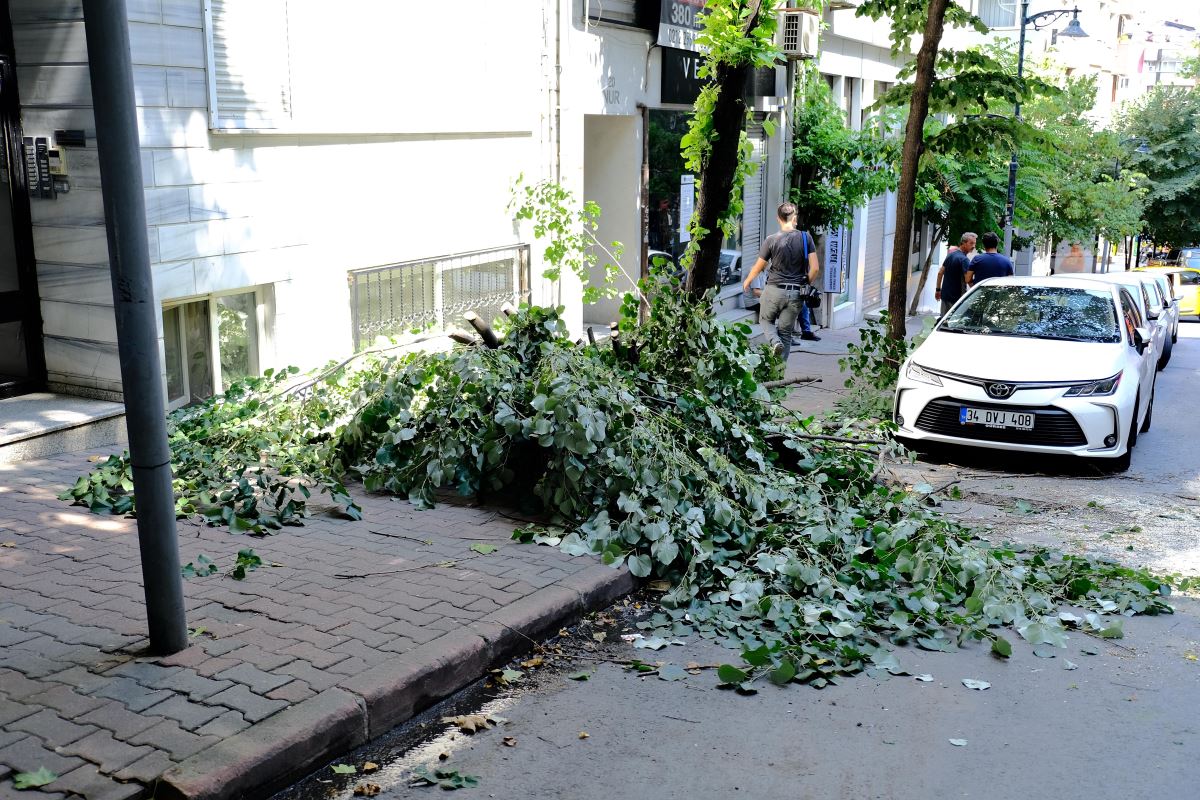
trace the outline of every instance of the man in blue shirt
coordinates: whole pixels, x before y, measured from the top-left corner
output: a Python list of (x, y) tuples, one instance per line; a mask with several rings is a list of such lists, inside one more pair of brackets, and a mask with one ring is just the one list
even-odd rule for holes
[(966, 281), (969, 287), (989, 278), (1010, 276), (1014, 275), (1013, 263), (1009, 257), (998, 253), (999, 237), (994, 232), (989, 232), (980, 237), (980, 244), (984, 247), (984, 252), (977, 255), (971, 263), (966, 273)]

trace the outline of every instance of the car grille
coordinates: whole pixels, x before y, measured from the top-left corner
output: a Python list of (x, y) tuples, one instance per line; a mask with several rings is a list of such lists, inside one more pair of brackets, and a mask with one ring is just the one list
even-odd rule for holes
[[(916, 428), (930, 433), (967, 439), (1044, 446), (1073, 447), (1087, 445), (1087, 439), (1076, 420), (1069, 412), (1056, 408), (1014, 406), (960, 401), (948, 398), (938, 398), (927, 404), (916, 421)], [(1033, 413), (1035, 417), (1033, 430), (1023, 430), (990, 428), (980, 425), (963, 425), (959, 423), (960, 408), (964, 405), (979, 408)]]

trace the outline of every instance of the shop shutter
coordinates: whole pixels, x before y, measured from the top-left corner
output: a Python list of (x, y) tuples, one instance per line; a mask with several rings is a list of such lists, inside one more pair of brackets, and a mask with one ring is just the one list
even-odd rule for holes
[(881, 305), (884, 273), (884, 251), (885, 223), (888, 195), (884, 193), (871, 199), (868, 205), (868, 216), (866, 234), (862, 309), (864, 313), (874, 310)]
[(589, 18), (595, 21), (601, 21), (632, 25), (637, 21), (637, 0), (590, 0), (588, 7)]
[(288, 34), (287, 0), (211, 0), (208, 8), (207, 31), (209, 52), (210, 126), (215, 129), (273, 129), (283, 127), (291, 118), (291, 91)]
[(760, 125), (755, 125), (747, 133), (753, 148), (752, 161), (756, 162), (758, 168), (746, 177), (743, 193), (743, 209), (741, 246), (742, 258), (744, 265), (753, 265), (757, 258), (765, 226), (765, 208), (767, 204), (765, 199), (767, 161), (765, 151), (765, 136)]

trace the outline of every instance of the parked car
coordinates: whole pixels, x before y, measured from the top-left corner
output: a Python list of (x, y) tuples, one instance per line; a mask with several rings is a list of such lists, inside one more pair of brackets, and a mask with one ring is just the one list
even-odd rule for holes
[(681, 284), (686, 283), (687, 273), (680, 265), (676, 257), (668, 252), (654, 249), (650, 249), (647, 254), (648, 260), (651, 267), (660, 266), (667, 268), (677, 277)]
[(1152, 278), (1156, 285), (1160, 301), (1164, 308), (1164, 314), (1168, 320), (1167, 326), (1171, 336), (1171, 344), (1175, 343), (1178, 338), (1179, 317), (1178, 293), (1175, 287), (1177, 273), (1164, 270), (1149, 271), (1137, 270)]
[(1072, 455), (1107, 460), (1118, 470), (1126, 470), (1139, 433), (1149, 430), (1152, 417), (1156, 359), (1150, 331), (1129, 286), (1075, 276), (994, 278), (969, 290), (902, 365), (895, 398), (894, 417), (900, 439), (916, 442), (938, 442), (1014, 451)]
[(1139, 310), (1150, 331), (1158, 370), (1162, 370), (1170, 360), (1173, 344), (1171, 321), (1173, 317), (1166, 316), (1166, 311), (1159, 296), (1157, 284), (1151, 276), (1141, 272), (1117, 272), (1113, 273), (1087, 274), (1079, 276), (1088, 279), (1116, 283), (1126, 287), (1139, 305)]
[(1200, 316), (1200, 262), (1194, 267), (1147, 267), (1143, 269), (1150, 273), (1161, 272), (1174, 277), (1178, 304), (1178, 310), (1180, 317), (1189, 316)]

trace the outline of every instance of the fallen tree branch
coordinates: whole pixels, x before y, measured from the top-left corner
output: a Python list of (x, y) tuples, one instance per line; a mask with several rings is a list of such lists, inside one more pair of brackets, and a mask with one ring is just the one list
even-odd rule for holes
[(798, 377), (766, 382), (763, 383), (764, 388), (771, 389), (780, 388), (796, 384), (805, 383), (817, 383), (822, 382), (823, 378), (812, 376), (800, 376)]

